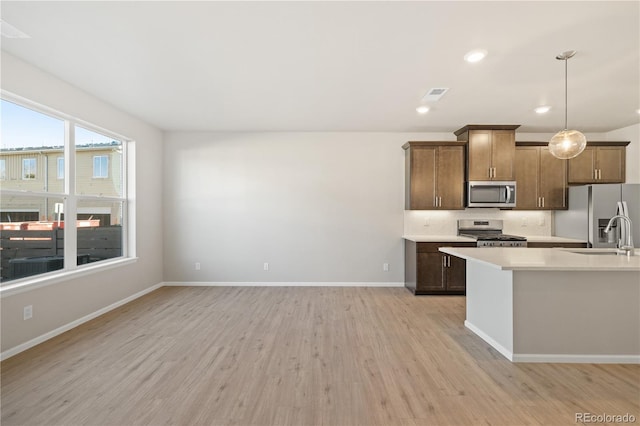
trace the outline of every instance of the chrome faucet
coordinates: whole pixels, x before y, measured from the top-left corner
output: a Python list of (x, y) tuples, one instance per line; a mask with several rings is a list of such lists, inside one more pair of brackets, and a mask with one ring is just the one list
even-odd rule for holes
[(604, 231), (605, 233), (609, 233), (615, 220), (618, 219), (625, 222), (625, 239), (624, 244), (622, 240), (623, 239), (619, 239), (617, 246), (617, 254), (624, 254), (631, 257), (634, 253), (634, 248), (632, 240), (632, 224), (631, 220), (628, 216), (624, 215), (614, 215), (610, 220), (607, 226)]

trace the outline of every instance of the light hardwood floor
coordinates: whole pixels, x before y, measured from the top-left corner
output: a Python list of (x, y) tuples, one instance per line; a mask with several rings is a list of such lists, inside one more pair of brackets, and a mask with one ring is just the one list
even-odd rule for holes
[(188, 425), (485, 425), (575, 424), (575, 412), (616, 414), (632, 413), (640, 424), (640, 365), (512, 364), (463, 326), (465, 297), (437, 296), (416, 297), (400, 288), (236, 287), (229, 288), (165, 287), (1, 363), (1, 425)]

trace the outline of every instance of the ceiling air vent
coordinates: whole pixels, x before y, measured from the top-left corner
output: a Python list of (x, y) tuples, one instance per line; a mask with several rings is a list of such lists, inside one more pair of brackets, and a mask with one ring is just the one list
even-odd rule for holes
[(440, 100), (440, 98), (450, 89), (448, 88), (431, 88), (427, 93), (422, 99), (423, 102), (431, 102)]

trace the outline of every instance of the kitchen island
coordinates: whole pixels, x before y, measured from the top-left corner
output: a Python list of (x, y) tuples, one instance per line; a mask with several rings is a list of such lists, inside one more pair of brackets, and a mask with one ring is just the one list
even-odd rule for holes
[(466, 260), (466, 316), (465, 325), (511, 361), (520, 362), (640, 363), (640, 256), (637, 249), (635, 257), (618, 256), (600, 249), (514, 248), (468, 248), (442, 247), (440, 251)]

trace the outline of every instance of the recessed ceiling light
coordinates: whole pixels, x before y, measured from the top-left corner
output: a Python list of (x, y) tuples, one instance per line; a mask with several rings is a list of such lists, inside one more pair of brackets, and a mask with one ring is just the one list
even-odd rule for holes
[(550, 106), (542, 106), (535, 108), (534, 112), (535, 111), (538, 114), (543, 114), (548, 112), (551, 108)]
[(427, 106), (421, 106), (417, 108), (416, 107), (416, 111), (420, 114), (425, 114), (429, 111), (429, 107)]
[(485, 58), (487, 54), (487, 50), (477, 49), (478, 50), (473, 50), (464, 55), (464, 60), (470, 63), (475, 63), (480, 61)]
[(0, 32), (2, 37), (9, 38), (31, 38), (30, 36), (23, 32), (18, 29), (4, 20), (0, 20)]

